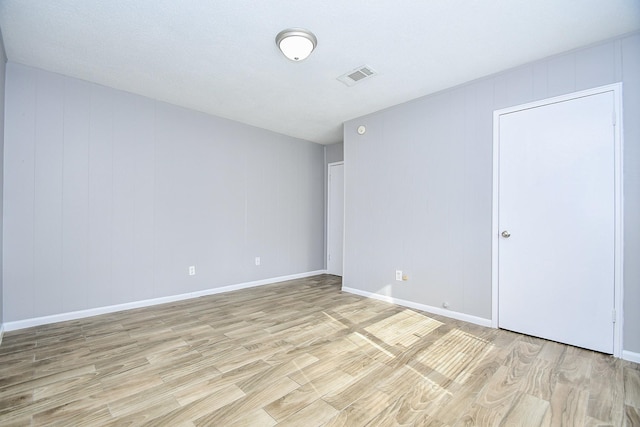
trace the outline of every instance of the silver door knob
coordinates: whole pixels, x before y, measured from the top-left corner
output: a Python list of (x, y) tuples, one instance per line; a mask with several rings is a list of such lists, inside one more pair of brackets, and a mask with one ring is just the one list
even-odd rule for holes
[(506, 231), (504, 231), (501, 233), (502, 237), (507, 238), (508, 238), (510, 237), (510, 233), (509, 232), (505, 230)]

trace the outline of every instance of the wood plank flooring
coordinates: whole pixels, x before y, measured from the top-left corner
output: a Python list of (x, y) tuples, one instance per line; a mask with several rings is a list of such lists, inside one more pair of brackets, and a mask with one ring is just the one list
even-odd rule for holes
[(339, 277), (324, 275), (266, 286), (6, 333), (0, 348), (0, 426), (56, 425), (63, 426), (132, 426), (136, 425), (199, 426), (570, 426), (640, 426), (640, 366), (597, 353), (502, 330), (486, 328), (341, 292)]

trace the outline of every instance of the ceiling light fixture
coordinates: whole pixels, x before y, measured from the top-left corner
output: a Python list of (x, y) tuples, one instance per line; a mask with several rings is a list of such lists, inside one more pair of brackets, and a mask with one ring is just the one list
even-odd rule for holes
[(315, 48), (317, 44), (317, 40), (314, 34), (307, 30), (299, 28), (289, 28), (291, 29), (286, 29), (277, 34), (276, 39), (276, 44), (285, 56), (292, 61), (301, 61), (308, 57)]

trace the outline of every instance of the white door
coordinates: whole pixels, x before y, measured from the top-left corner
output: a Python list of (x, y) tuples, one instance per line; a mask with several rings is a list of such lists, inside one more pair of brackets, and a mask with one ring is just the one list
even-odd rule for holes
[(344, 211), (344, 166), (342, 162), (329, 164), (328, 170), (328, 198), (327, 235), (327, 269), (328, 273), (340, 276), (343, 274), (343, 233)]
[(609, 91), (497, 115), (499, 135), (498, 246), (498, 325), (502, 328), (611, 354), (614, 348), (614, 288), (616, 241), (616, 189), (615, 99), (613, 91)]

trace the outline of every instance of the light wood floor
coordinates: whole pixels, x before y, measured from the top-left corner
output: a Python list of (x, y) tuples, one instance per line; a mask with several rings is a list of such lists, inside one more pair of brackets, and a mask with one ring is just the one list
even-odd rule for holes
[(0, 425), (122, 426), (142, 424), (176, 426), (393, 426), (403, 425), (552, 426), (640, 425), (640, 366), (612, 357), (506, 331), (485, 328), (341, 292), (339, 278), (326, 275), (240, 291), (6, 333), (0, 348)]

